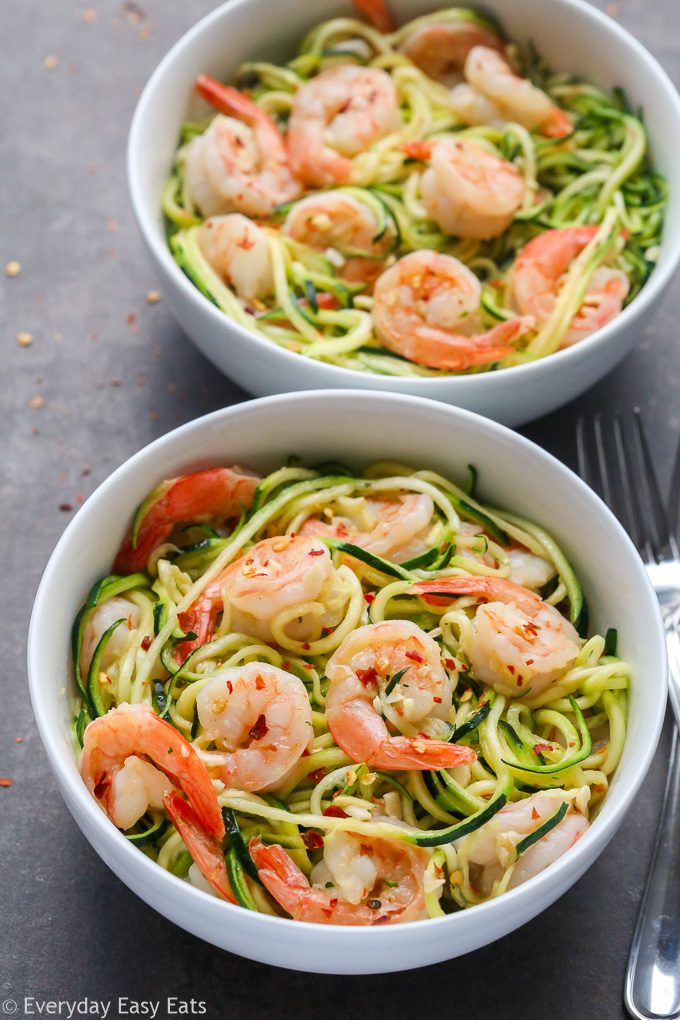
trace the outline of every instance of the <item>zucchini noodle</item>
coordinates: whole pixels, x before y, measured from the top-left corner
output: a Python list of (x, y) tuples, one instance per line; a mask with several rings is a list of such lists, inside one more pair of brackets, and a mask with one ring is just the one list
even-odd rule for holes
[[(73, 625), (73, 649), (77, 699), (73, 739), (87, 750), (88, 724), (125, 705), (145, 704), (184, 736), (207, 769), (229, 826), (221, 847), (234, 896), (246, 908), (286, 916), (286, 907), (259, 883), (247, 846), (279, 847), (320, 896), (337, 881), (324, 845), (377, 840), (381, 904), (413, 880), (405, 865), (419, 861), (420, 917), (437, 917), (493, 898), (524, 879), (531, 853), (542, 852), (541, 837), (563, 823), (579, 834), (599, 808), (625, 744), (629, 666), (616, 656), (616, 633), (588, 635), (582, 588), (564, 553), (543, 526), (480, 501), (459, 484), (433, 471), (383, 461), (356, 475), (341, 465), (307, 469), (294, 461), (260, 481), (238, 523), (205, 514), (178, 523), (149, 554), (146, 568), (128, 576), (111, 575), (95, 584)], [(251, 788), (221, 781), (218, 766), (232, 746), (207, 721), (205, 696), (223, 676), (246, 676), (253, 663), (289, 678), (307, 706), (309, 728), (291, 766), (276, 779)], [(351, 662), (359, 688), (375, 685), (364, 704), (391, 735), (419, 752), (429, 746), (462, 749), (463, 762), (443, 768), (358, 759), (332, 712), (337, 703), (336, 656)], [(279, 598), (276, 587), (262, 589), (273, 601), (267, 624), (256, 624), (233, 600), (230, 584), (257, 574), (259, 549), (280, 558), (293, 543), (313, 543), (327, 573), (316, 594)], [(408, 693), (410, 666), (362, 670), (342, 651), (370, 628), (408, 628), (437, 649), (424, 677), (436, 670), (446, 698), (435, 697), (428, 715), (408, 715), (430, 680), (417, 681), (416, 694)], [(163, 808), (151, 805), (124, 834), (167, 871), (209, 888), (191, 863), (195, 852)], [(528, 677), (517, 676), (508, 649), (518, 637), (529, 644)], [(482, 615), (496, 621), (498, 645), (483, 647)], [(563, 640), (572, 649), (560, 666), (544, 667), (539, 656), (556, 654)], [(246, 738), (257, 741), (263, 713)], [(407, 661), (424, 662), (423, 654), (407, 652)], [(428, 509), (416, 528), (410, 515)], [(151, 496), (139, 513), (154, 513)], [(213, 612), (208, 630), (201, 614)], [(479, 856), (484, 840), (494, 849)], [(520, 813), (533, 811), (528, 826)], [(529, 615), (517, 624), (518, 608)]]
[[(214, 115), (182, 126), (176, 160), (161, 199), (169, 246), (177, 263), (208, 299), (239, 326), (294, 353), (343, 368), (402, 378), (478, 373), (525, 364), (569, 346), (605, 324), (637, 295), (655, 266), (659, 252), (668, 185), (650, 164), (642, 112), (633, 110), (621, 88), (604, 91), (573, 75), (552, 73), (530, 45), (523, 54), (512, 42), (503, 51), (515, 70), (548, 96), (557, 114), (572, 129), (554, 136), (540, 125), (531, 129), (511, 120), (469, 125), (460, 120), (450, 89), (409, 58), (408, 42), (420, 31), (435, 31), (459, 24), (476, 26), (501, 45), (501, 29), (472, 11), (456, 7), (418, 18), (387, 34), (354, 18), (337, 18), (312, 28), (287, 64), (247, 61), (236, 71), (235, 87), (271, 119), (272, 128), (285, 137), (297, 95), (320, 74), (350, 65), (389, 74), (396, 97), (398, 124), (346, 159), (350, 177), (330, 175), (324, 188), (297, 181), (302, 201), (318, 196), (318, 217), (325, 218), (326, 193), (355, 202), (353, 214), (375, 224), (374, 238), (346, 251), (341, 244), (293, 239), (286, 226), (300, 199), (273, 203), (270, 213), (248, 218), (266, 240), (273, 282), (241, 291), (230, 268), (241, 255), (207, 258), (202, 244), (204, 218), (189, 186), (188, 151), (214, 122)], [(493, 235), (455, 237), (436, 222), (436, 203), (425, 201), (421, 187), (428, 163), (405, 152), (409, 144), (432, 144), (464, 141), (508, 162), (521, 180), (521, 196), (508, 227)], [(377, 279), (406, 255), (424, 251), (458, 259), (475, 274), (482, 286), (478, 309), (467, 323), (426, 322), (464, 346), (466, 354), (447, 363), (414, 340), (422, 310), (394, 329), (398, 338), (390, 340), (378, 323), (373, 287)], [(525, 246), (547, 232), (597, 226), (554, 279), (531, 281), (539, 293), (521, 298), (513, 276)], [(514, 334), (483, 361), (476, 339), (510, 320), (518, 323)], [(215, 207), (219, 213), (241, 212), (241, 196)], [(414, 282), (413, 305), (423, 307), (419, 285)]]

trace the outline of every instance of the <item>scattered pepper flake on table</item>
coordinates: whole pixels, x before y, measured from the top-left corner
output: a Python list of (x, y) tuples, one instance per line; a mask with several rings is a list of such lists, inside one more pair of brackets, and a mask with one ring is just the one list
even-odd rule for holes
[(97, 13), (96, 9), (92, 8), (87, 8), (83, 13), (82, 17), (83, 21), (89, 24), (93, 23), (97, 17)]
[(71, 512), (73, 508), (71, 504), (66, 502), (59, 504), (59, 510), (63, 512)]
[(146, 297), (148, 303), (153, 305), (159, 302), (161, 298), (161, 293), (157, 290), (148, 290)]
[(11, 260), (6, 264), (5, 269), (5, 275), (12, 278), (17, 276), (21, 271), (21, 264), (15, 260)]
[(0, 786), (3, 787), (9, 787), (13, 784), (12, 783), (11, 779), (7, 778), (0, 778)]
[(36, 396), (30, 401), (29, 406), (31, 408), (41, 408), (44, 404), (44, 398), (41, 396)]
[(25, 347), (30, 346), (33, 342), (33, 336), (31, 333), (22, 331), (17, 334), (17, 343), (21, 346)]
[(48, 55), (44, 61), (44, 65), (47, 70), (55, 70), (58, 66), (59, 61), (57, 56), (53, 55)]

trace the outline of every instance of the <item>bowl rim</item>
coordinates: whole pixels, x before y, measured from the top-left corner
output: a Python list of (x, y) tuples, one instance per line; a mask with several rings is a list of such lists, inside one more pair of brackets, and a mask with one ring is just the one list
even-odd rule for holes
[[(189, 279), (172, 257), (166, 239), (157, 232), (159, 208), (149, 209), (143, 198), (139, 170), (146, 147), (144, 126), (150, 109), (154, 108), (159, 85), (183, 51), (202, 35), (228, 19), (232, 13), (245, 6), (254, 6), (261, 0), (228, 0), (202, 18), (177, 40), (158, 64), (145, 85), (134, 112), (128, 137), (127, 154), (128, 188), (137, 224), (154, 261), (170, 276), (172, 282), (200, 315), (207, 316), (216, 328), (223, 331), (222, 341), (228, 338), (252, 345), (253, 357), (257, 351), (270, 358), (300, 375), (306, 373), (305, 360), (298, 354), (257, 335), (231, 319), (208, 299)], [(626, 308), (607, 324), (577, 343), (532, 362), (479, 374), (435, 377), (403, 377), (378, 376), (381, 388), (399, 393), (404, 385), (418, 387), (418, 395), (435, 399), (465, 391), (470, 394), (491, 387), (503, 387), (510, 371), (518, 386), (524, 378), (539, 385), (542, 373), (569, 369), (572, 363), (605, 345), (638, 319), (660, 296), (680, 265), (680, 234), (674, 236), (661, 235), (665, 250), (663, 263), (656, 265), (640, 291)], [(585, 0), (550, 0), (554, 6), (563, 8), (565, 17), (575, 16), (594, 23), (629, 47), (645, 69), (653, 90), (663, 93), (673, 109), (680, 134), (680, 95), (660, 63), (634, 35)], [(322, 385), (336, 388), (357, 386), (357, 376), (370, 379), (374, 374), (316, 361), (314, 368), (320, 373), (312, 388)]]
[[(462, 918), (487, 918), (539, 895), (545, 890), (569, 885), (568, 872), (582, 873), (602, 851), (624, 818), (649, 768), (658, 743), (665, 712), (667, 664), (663, 624), (659, 604), (644, 567), (629, 536), (605, 504), (576, 474), (550, 453), (510, 429), (476, 413), (422, 397), (390, 392), (316, 389), (299, 393), (278, 394), (228, 406), (193, 420), (152, 441), (115, 469), (98, 487), (73, 518), (58, 541), (41, 578), (31, 616), (27, 646), (28, 684), (33, 710), (47, 757), (67, 804), (81, 830), (81, 816), (86, 818), (89, 832), (95, 832), (97, 854), (107, 862), (98, 846), (108, 846), (112, 860), (119, 861), (121, 870), (143, 876), (149, 889), (161, 886), (169, 879), (175, 892), (200, 915), (201, 909), (226, 910), (225, 920), (269, 930), (274, 921), (281, 933), (300, 931), (301, 925), (318, 939), (340, 938), (339, 931), (357, 933), (343, 938), (377, 939), (389, 944), (405, 937), (399, 933), (420, 921), (371, 928), (327, 926), (252, 912), (218, 899), (161, 868), (130, 843), (95, 802), (78, 774), (72, 747), (66, 744), (59, 717), (48, 710), (40, 695), (42, 680), (38, 667), (43, 616), (48, 614), (63, 558), (84, 517), (97, 514), (100, 506), (125, 483), (128, 472), (146, 461), (152, 462), (159, 450), (195, 433), (210, 432), (213, 425), (243, 413), (253, 413), (253, 408), (283, 406), (294, 402), (299, 412), (301, 401), (326, 408), (329, 400), (346, 403), (392, 405), (440, 414), (451, 421), (468, 420), (493, 444), (502, 439), (539, 458), (548, 472), (559, 477), (597, 507), (629, 558), (634, 581), (643, 590), (655, 624), (648, 643), (658, 654), (658, 671), (662, 680), (655, 684), (656, 704), (636, 760), (638, 769), (628, 785), (619, 789), (611, 806), (611, 791), (603, 803), (604, 825), (593, 824), (570, 851), (527, 882), (499, 897), (462, 911), (427, 921), (455, 931), (474, 922)], [(76, 766), (74, 771), (64, 757), (65, 743), (69, 762)], [(578, 862), (585, 859), (586, 863), (578, 872)], [(117, 874), (120, 866), (109, 865)]]

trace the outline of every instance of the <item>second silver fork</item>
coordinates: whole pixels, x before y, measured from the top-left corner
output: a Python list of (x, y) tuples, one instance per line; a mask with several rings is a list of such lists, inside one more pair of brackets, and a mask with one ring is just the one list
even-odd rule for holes
[[(668, 521), (638, 409), (630, 415), (606, 419), (598, 415), (589, 424), (583, 417), (577, 423), (577, 452), (581, 477), (598, 492), (627, 529), (641, 556), (660, 603), (664, 622), (669, 663), (669, 694), (675, 720), (668, 776), (654, 854), (641, 904), (628, 962), (624, 998), (627, 1011), (637, 1020), (676, 1020), (680, 1017), (680, 736), (680, 554)], [(680, 470), (673, 471), (672, 507), (677, 507)], [(676, 463), (680, 466), (680, 447)]]

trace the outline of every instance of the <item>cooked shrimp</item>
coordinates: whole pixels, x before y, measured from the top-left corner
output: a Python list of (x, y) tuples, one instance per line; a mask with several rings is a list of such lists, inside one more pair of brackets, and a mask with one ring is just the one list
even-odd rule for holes
[[(279, 536), (259, 542), (240, 559), (231, 565), (207, 587), (186, 616), (187, 627), (196, 633), (198, 640), (182, 643), (184, 656), (211, 638), (218, 613), (226, 607), (230, 612), (231, 630), (251, 635), (265, 641), (273, 642), (272, 623), (278, 615), (293, 607), (306, 606), (300, 614), (295, 614), (286, 625), (286, 634), (300, 641), (317, 640), (323, 628), (334, 627), (341, 617), (346, 598), (326, 544), (317, 539), (303, 536)], [(317, 603), (318, 609), (310, 610), (309, 603)]]
[(492, 30), (480, 22), (466, 18), (451, 11), (451, 17), (440, 21), (417, 19), (411, 30), (404, 34), (397, 48), (429, 77), (450, 88), (462, 81), (466, 58), (473, 47), (482, 46), (503, 52), (504, 44)]
[(199, 719), (206, 739), (215, 743), (216, 751), (198, 752), (209, 771), (227, 787), (250, 791), (275, 789), (313, 742), (312, 709), (305, 686), (299, 678), (267, 663), (251, 662), (245, 665), (218, 670), (198, 694), (196, 702)]
[(99, 641), (107, 629), (118, 620), (125, 620), (127, 625), (122, 625), (112, 632), (104, 650), (99, 667), (105, 672), (111, 665), (119, 660), (125, 651), (131, 632), (138, 627), (141, 614), (139, 607), (124, 597), (113, 597), (97, 607), (87, 621), (83, 633), (80, 661), (81, 675), (86, 676), (91, 661)]
[(257, 486), (261, 480), (257, 475), (234, 466), (233, 468), (216, 468), (163, 481), (138, 508), (133, 525), (120, 547), (113, 568), (116, 573), (125, 575), (144, 569), (153, 550), (166, 539), (176, 524), (208, 517), (231, 518), (239, 515), (242, 507), (249, 509)]
[(240, 213), (208, 218), (199, 229), (198, 237), (200, 246), (206, 259), (222, 279), (242, 300), (263, 299), (274, 293), (274, 282), (267, 235), (259, 226)]
[(478, 332), (481, 285), (472, 271), (456, 258), (434, 251), (422, 250), (406, 255), (377, 279), (374, 292), (373, 321), (378, 338), (384, 346), (420, 364), (442, 369), (459, 370), (496, 361), (513, 352), (510, 343), (534, 323), (530, 317), (507, 320), (484, 332)]
[(362, 498), (352, 502), (356, 505), (347, 509), (352, 516), (335, 515), (330, 522), (308, 517), (299, 532), (304, 535), (326, 535), (335, 537), (359, 546), (374, 554), (398, 563), (406, 561), (426, 551), (428, 547), (426, 539), (432, 524), (434, 506), (431, 497), (425, 494), (409, 494), (400, 496), (397, 500)]
[(226, 866), (224, 852), (218, 839), (204, 829), (190, 804), (181, 797), (178, 792), (173, 790), (163, 796), (163, 804), (168, 815), (187, 848), (200, 872), (213, 889), (232, 903), (237, 903), (230, 886)]
[(338, 190), (308, 196), (295, 204), (288, 214), (282, 228), (283, 233), (315, 249), (333, 254), (334, 262), (343, 261), (336, 268), (337, 276), (353, 282), (370, 282), (382, 271), (382, 261), (391, 251), (395, 237), (394, 225), (389, 225), (379, 236), (379, 224), (372, 208), (351, 194)]
[(324, 836), (324, 860), (313, 869), (310, 882), (280, 845), (265, 846), (258, 837), (250, 841), (249, 850), (259, 872), (259, 877), (274, 899), (295, 919), (314, 923), (344, 925), (373, 925), (416, 920), (425, 908), (424, 888), (425, 874), (430, 855), (428, 851), (397, 840), (336, 831)]
[(490, 895), (495, 881), (501, 878), (506, 868), (515, 859), (514, 847), (521, 838), (532, 833), (565, 802), (570, 804), (570, 810), (558, 824), (519, 857), (508, 885), (510, 889), (523, 883), (550, 865), (575, 844), (589, 826), (587, 819), (573, 809), (573, 798), (559, 790), (544, 790), (516, 803), (508, 804), (477, 830), (456, 844), (460, 857), (470, 862), (473, 885), (485, 896)]
[(294, 98), (288, 133), (288, 144), (292, 171), (307, 184), (320, 187), (346, 183), (351, 179), (352, 171), (351, 159), (385, 136), (398, 130), (401, 123), (396, 92), (390, 75), (383, 70), (344, 63), (324, 71), (300, 87)]
[(538, 128), (545, 134), (557, 137), (570, 133), (572, 125), (565, 113), (553, 103), (549, 96), (526, 79), (515, 74), (510, 66), (497, 50), (484, 46), (476, 46), (468, 53), (465, 63), (464, 72), (466, 83), (454, 87), (450, 94), (450, 103), (455, 113), (467, 124), (514, 121), (528, 129)]
[(171, 792), (174, 785), (180, 786), (204, 829), (218, 839), (222, 839), (225, 831), (212, 781), (194, 749), (175, 728), (155, 714), (150, 706), (142, 704), (123, 704), (90, 723), (85, 730), (80, 772), (89, 790), (118, 828), (128, 829), (138, 821), (148, 808), (162, 808), (164, 794)]
[(203, 75), (196, 82), (197, 91), (214, 107), (220, 111), (204, 133), (193, 138), (182, 152), (186, 183), (193, 202), (204, 216), (230, 212), (238, 212), (257, 217), (267, 216), (275, 206), (298, 197), (302, 188), (291, 172), (284, 138), (277, 126), (261, 108), (244, 94)]
[(510, 580), (519, 585), (534, 590), (544, 587), (557, 574), (553, 563), (549, 560), (530, 552), (522, 547), (518, 546), (507, 549), (507, 555), (510, 565)]
[[(570, 264), (594, 237), (599, 228), (593, 225), (572, 227), (547, 231), (530, 241), (517, 256), (510, 275), (512, 292), (517, 305), (521, 312), (535, 316), (540, 322), (550, 318)], [(588, 283), (582, 305), (573, 318), (562, 342), (562, 347), (570, 346), (603, 326), (620, 312), (631, 283), (624, 272), (608, 266), (600, 266), (593, 273)]]
[[(431, 730), (442, 732), (451, 710), (452, 694), (450, 681), (441, 661), (439, 645), (411, 621), (391, 620), (360, 627), (346, 637), (327, 663), (326, 674), (331, 682), (326, 699), (326, 716), (330, 731), (337, 743), (354, 762), (365, 762), (373, 767), (391, 769), (440, 769), (471, 762), (476, 756), (470, 748), (430, 738)], [(391, 678), (405, 668), (407, 669), (387, 696), (384, 691)], [(413, 736), (391, 735), (387, 724), (388, 720), (396, 728), (410, 730)]]
[(571, 666), (579, 653), (581, 644), (576, 630), (554, 607), (546, 604), (535, 593), (508, 580), (496, 577), (461, 577), (417, 581), (410, 590), (430, 602), (441, 605), (442, 598), (470, 595), (484, 601), (476, 610), (473, 635), (469, 648), (465, 649), (475, 676), (501, 693), (514, 697), (531, 693), (535, 697), (560, 678)]
[(385, 0), (353, 0), (354, 4), (358, 11), (366, 17), (380, 33), (391, 33), (394, 29), (395, 25), (393, 16)]
[(407, 154), (421, 160), (429, 160), (429, 166), (421, 176), (420, 191), (428, 213), (446, 233), (462, 237), (486, 239), (500, 235), (508, 228), (523, 199), (524, 186), (522, 176), (511, 162), (493, 154), (473, 142), (453, 138), (435, 142), (413, 141), (401, 146)]

